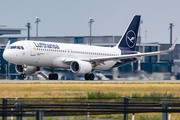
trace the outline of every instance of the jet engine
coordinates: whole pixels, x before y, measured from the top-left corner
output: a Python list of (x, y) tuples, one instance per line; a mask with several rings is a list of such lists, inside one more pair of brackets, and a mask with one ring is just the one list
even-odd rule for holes
[(28, 75), (35, 73), (35, 72), (40, 70), (40, 68), (36, 66), (26, 66), (20, 65), (16, 65), (16, 70), (19, 74), (23, 73), (23, 70), (25, 74)]
[(80, 61), (73, 61), (72, 63), (71, 61), (70, 68), (73, 73), (83, 74), (91, 72), (92, 68), (92, 66), (90, 62)]

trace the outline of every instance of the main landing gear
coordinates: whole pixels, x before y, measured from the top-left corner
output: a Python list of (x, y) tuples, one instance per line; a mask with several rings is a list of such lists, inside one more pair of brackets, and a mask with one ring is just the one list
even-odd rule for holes
[(49, 74), (49, 80), (58, 80), (58, 74), (56, 73), (54, 74)]
[(56, 73), (54, 73), (54, 69), (51, 69), (51, 72), (53, 73), (49, 74), (49, 80), (58, 80), (58, 74)]
[(95, 77), (93, 73), (86, 73), (84, 76), (85, 80), (94, 80), (94, 76)]

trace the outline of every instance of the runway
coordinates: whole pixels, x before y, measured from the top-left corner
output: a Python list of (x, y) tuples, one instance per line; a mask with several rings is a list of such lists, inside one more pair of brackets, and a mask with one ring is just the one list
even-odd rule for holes
[(0, 83), (98, 83), (96, 84), (105, 83), (180, 83), (180, 80), (92, 80), (94, 81), (87, 80), (89, 81), (83, 80), (10, 80), (4, 79), (6, 80), (0, 80)]

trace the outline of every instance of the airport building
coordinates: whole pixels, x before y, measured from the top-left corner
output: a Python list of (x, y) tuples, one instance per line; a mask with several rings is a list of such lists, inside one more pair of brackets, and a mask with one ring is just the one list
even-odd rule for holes
[[(148, 56), (143, 58), (141, 61), (141, 70), (145, 71), (149, 73), (158, 72), (171, 72), (170, 54), (166, 54), (164, 55)], [(10, 63), (8, 63), (3, 59), (2, 55), (6, 45), (9, 39), (11, 43), (22, 40), (26, 40), (26, 37), (13, 37), (13, 35), (12, 36), (6, 37), (0, 36), (0, 77), (5, 78), (14, 79), (18, 79), (20, 78), (18, 74), (15, 69), (15, 65)], [(57, 42), (61, 43), (78, 44), (89, 44), (90, 40), (90, 36), (39, 36), (37, 41), (42, 41)], [(107, 47), (112, 47), (118, 43), (121, 37), (122, 36), (92, 36), (92, 40), (91, 41), (92, 45), (102, 46)], [(169, 49), (170, 45), (169, 44), (149, 43), (143, 43), (139, 44), (139, 36), (138, 39), (136, 46), (136, 52), (137, 50), (138, 52), (140, 47), (140, 52), (144, 53), (145, 52), (152, 52), (160, 50), (165, 50)], [(124, 66), (120, 67), (116, 69), (119, 74), (124, 73), (132, 72), (136, 72), (138, 68), (138, 62), (134, 62), (133, 64), (128, 64)], [(0, 35), (6, 34), (20, 34), (23, 29), (17, 28), (8, 28), (4, 26), (5, 27), (0, 27)], [(174, 51), (172, 53), (172, 57), (173, 61), (175, 59), (176, 61), (176, 65), (180, 66), (178, 63), (180, 63), (178, 60), (179, 60), (180, 54), (180, 44), (177, 44)], [(104, 71), (107, 73), (111, 73), (112, 75), (113, 70)], [(29, 39), (33, 40), (36, 40), (36, 37), (32, 37)]]

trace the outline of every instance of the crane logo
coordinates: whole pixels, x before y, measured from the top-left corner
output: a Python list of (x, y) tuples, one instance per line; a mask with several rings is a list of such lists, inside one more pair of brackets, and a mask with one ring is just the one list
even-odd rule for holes
[(126, 42), (129, 48), (133, 48), (136, 42), (136, 34), (133, 32), (135, 31), (129, 30), (126, 35)]

